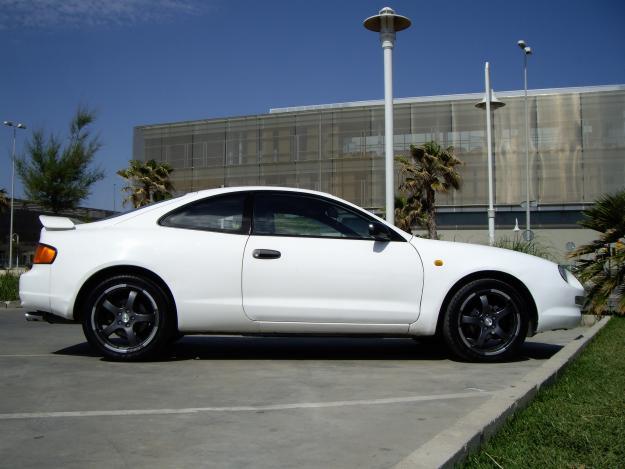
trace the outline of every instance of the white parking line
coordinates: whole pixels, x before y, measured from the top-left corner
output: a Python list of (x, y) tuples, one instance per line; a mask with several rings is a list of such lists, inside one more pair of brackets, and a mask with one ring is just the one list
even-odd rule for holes
[(35, 357), (51, 357), (56, 358), (54, 357), (64, 356), (62, 355), (56, 355), (49, 353), (46, 353), (42, 354), (0, 354), (0, 358), (14, 358)]
[(365, 400), (355, 400), (326, 402), (247, 406), (205, 407), (170, 409), (145, 409), (78, 411), (54, 412), (10, 413), (0, 414), (0, 420), (86, 417), (115, 416), (157, 415), (180, 414), (192, 414), (197, 413), (220, 412), (263, 411), (321, 408), (376, 405), (419, 402), (480, 397), (488, 396), (492, 392), (462, 392), (464, 393), (441, 394)]

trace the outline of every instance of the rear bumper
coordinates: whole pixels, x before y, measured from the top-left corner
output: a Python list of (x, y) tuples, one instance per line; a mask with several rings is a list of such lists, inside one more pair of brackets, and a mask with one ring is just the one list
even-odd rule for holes
[(28, 310), (41, 311), (50, 312), (50, 265), (45, 265), (35, 264), (31, 270), (21, 275), (19, 282), (19, 294), (22, 306)]
[(31, 312), (25, 313), (25, 317), (26, 321), (31, 322), (41, 322), (39, 321), (47, 322), (51, 324), (71, 324), (76, 323), (76, 321), (67, 319), (44, 311), (37, 311), (35, 312)]

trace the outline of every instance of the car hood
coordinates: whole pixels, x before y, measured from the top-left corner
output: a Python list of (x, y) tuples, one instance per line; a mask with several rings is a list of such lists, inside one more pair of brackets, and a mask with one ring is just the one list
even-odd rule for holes
[(417, 250), (421, 256), (425, 266), (433, 266), (435, 261), (442, 261), (447, 270), (461, 274), (489, 270), (505, 272), (518, 277), (529, 277), (539, 269), (557, 269), (557, 263), (535, 256), (507, 249), (481, 245), (456, 242), (440, 241), (414, 237), (409, 241)]

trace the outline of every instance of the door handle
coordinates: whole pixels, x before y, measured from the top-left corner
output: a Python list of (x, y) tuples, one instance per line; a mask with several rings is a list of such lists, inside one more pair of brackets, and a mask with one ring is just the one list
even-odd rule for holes
[(281, 253), (279, 251), (267, 249), (255, 249), (252, 254), (254, 258), (259, 259), (277, 259), (281, 257)]

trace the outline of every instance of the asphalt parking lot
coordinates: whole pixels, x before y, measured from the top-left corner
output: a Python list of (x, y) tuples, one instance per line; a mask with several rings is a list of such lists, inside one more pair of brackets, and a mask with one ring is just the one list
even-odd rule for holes
[(112, 363), (95, 356), (85, 341), (80, 326), (25, 322), (22, 309), (1, 309), (0, 320), (0, 467), (232, 467), (236, 468), (313, 467), (391, 467), (435, 435), (485, 401), (495, 392), (510, 387), (581, 333), (577, 329), (536, 335), (525, 345), (520, 360), (501, 364), (470, 364), (452, 361), (444, 349), (406, 339), (264, 338), (190, 336), (173, 345), (167, 359), (146, 363)]

